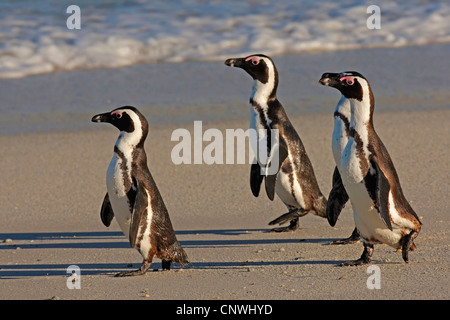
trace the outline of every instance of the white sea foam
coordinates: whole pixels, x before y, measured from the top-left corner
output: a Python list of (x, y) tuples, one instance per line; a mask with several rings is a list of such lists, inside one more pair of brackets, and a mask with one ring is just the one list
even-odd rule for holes
[[(230, 56), (251, 54), (256, 52), (271, 55), (316, 51), (379, 47), (394, 47), (450, 41), (450, 3), (441, 1), (364, 1), (350, 0), (346, 1), (250, 0), (220, 0), (212, 1), (194, 0), (110, 1), (106, 0), (92, 1), (29, 0), (20, 2), (0, 1), (0, 77), (22, 77), (27, 75), (65, 70), (120, 67), (140, 63), (145, 63), (220, 60)], [(77, 4), (81, 10), (81, 30), (69, 30), (66, 26), (66, 19), (71, 15), (66, 13), (66, 8), (71, 4)], [(368, 18), (367, 7), (372, 4), (378, 5), (381, 10), (381, 29), (369, 30), (366, 24)]]

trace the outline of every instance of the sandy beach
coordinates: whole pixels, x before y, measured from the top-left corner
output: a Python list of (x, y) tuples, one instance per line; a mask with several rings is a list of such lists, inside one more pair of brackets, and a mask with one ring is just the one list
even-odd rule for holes
[[(254, 199), (248, 186), (249, 165), (174, 165), (171, 159), (171, 150), (178, 143), (171, 141), (171, 133), (178, 128), (193, 130), (193, 120), (203, 120), (203, 130), (248, 128), (248, 99), (252, 80), (242, 72), (226, 68), (222, 62), (194, 63), (61, 73), (1, 81), (5, 106), (24, 105), (28, 103), (47, 104), (50, 109), (46, 115), (15, 117), (9, 125), (4, 117), (0, 143), (2, 154), (0, 194), (0, 299), (123, 300), (217, 300), (396, 299), (449, 299), (449, 294), (448, 175), (449, 144), (448, 65), (438, 59), (448, 55), (448, 44), (423, 47), (353, 51), (277, 57), (280, 75), (279, 97), (302, 139), (313, 165), (322, 192), (328, 196), (334, 164), (331, 151), (332, 113), (339, 98), (338, 91), (316, 85), (323, 71), (359, 70), (372, 82), (377, 106), (374, 123), (395, 164), (405, 194), (424, 224), (416, 243), (418, 250), (410, 254), (410, 264), (404, 264), (400, 253), (385, 245), (375, 245), (373, 265), (378, 266), (381, 273), (381, 289), (369, 289), (367, 267), (336, 267), (341, 261), (359, 258), (363, 249), (362, 243), (343, 246), (328, 245), (333, 240), (349, 236), (354, 227), (351, 206), (346, 207), (335, 227), (330, 227), (326, 219), (308, 215), (300, 219), (300, 229), (292, 233), (269, 233), (268, 222), (286, 211), (278, 197), (272, 202), (263, 195)], [(167, 206), (177, 236), (190, 258), (191, 264), (183, 267), (175, 264), (170, 272), (149, 272), (142, 277), (114, 278), (115, 273), (139, 267), (141, 260), (139, 253), (131, 248), (115, 222), (107, 229), (102, 224), (98, 213), (106, 190), (105, 176), (118, 132), (113, 126), (90, 124), (91, 115), (110, 110), (123, 104), (135, 104), (149, 118), (151, 127), (146, 143), (149, 167)], [(79, 266), (81, 273), (80, 289), (68, 289), (66, 269), (71, 265)], [(74, 109), (58, 115), (57, 105)], [(155, 259), (151, 269), (161, 269), (161, 260)], [(79, 93), (77, 100), (68, 93), (71, 89)], [(14, 131), (14, 124), (22, 128), (21, 132)], [(60, 127), (46, 124), (59, 121)], [(185, 86), (177, 84), (177, 77)]]

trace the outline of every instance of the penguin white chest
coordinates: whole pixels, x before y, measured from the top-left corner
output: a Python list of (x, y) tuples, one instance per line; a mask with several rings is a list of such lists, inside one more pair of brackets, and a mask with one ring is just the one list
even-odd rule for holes
[(350, 101), (343, 95), (338, 103), (334, 112), (334, 127), (332, 135), (332, 150), (336, 165), (339, 167), (340, 162), (342, 154), (348, 142), (349, 132), (349, 127), (351, 116), (351, 108)]
[[(402, 228), (399, 228), (394, 219), (393, 224), (393, 230), (390, 230), (381, 219), (374, 205), (373, 201), (369, 196), (363, 182), (359, 189), (353, 188), (350, 194), (351, 201), (353, 208), (354, 218), (355, 224), (361, 236), (368, 241), (374, 243), (383, 243), (388, 245), (397, 249), (401, 247), (401, 240), (403, 235)], [(391, 194), (389, 196), (391, 199)]]
[(345, 125), (341, 119), (337, 117), (335, 117), (334, 122), (334, 128), (332, 136), (332, 150), (336, 165), (338, 165), (339, 166), (341, 159), (342, 154), (348, 142), (348, 138)]
[[(393, 230), (390, 230), (382, 220), (375, 206), (374, 200), (370, 197), (364, 181), (356, 182), (355, 181), (343, 180), (347, 192), (350, 198), (352, 204), (355, 224), (362, 238), (372, 243), (384, 243), (395, 248), (401, 248), (400, 241), (402, 237), (402, 228), (398, 228), (397, 219), (398, 213), (394, 217), (394, 221), (392, 221)], [(389, 193), (389, 198), (392, 208), (393, 208), (392, 197), (391, 193)], [(393, 212), (396, 209), (391, 209), (391, 217)]]
[(365, 186), (364, 182), (352, 185), (350, 188), (346, 188), (352, 204), (355, 224), (360, 234), (364, 239), (375, 243), (381, 240), (379, 234), (389, 230), (384, 224), (378, 214), (373, 201), (370, 197)]
[(254, 156), (261, 167), (265, 168), (269, 161), (271, 155), (267, 153), (268, 135), (266, 128), (271, 122), (264, 123), (258, 113), (254, 111), (252, 106), (250, 122), (250, 145)]
[(270, 120), (265, 123), (262, 120), (258, 112), (254, 110), (252, 106), (251, 106), (250, 129), (252, 131), (252, 135), (250, 138), (256, 137), (256, 141), (251, 141), (251, 145), (253, 150), (256, 155), (258, 155), (258, 152), (262, 152), (263, 150), (259, 151), (259, 148), (262, 147), (266, 150), (268, 136), (267, 135), (267, 128), (270, 124)]
[[(287, 173), (280, 171), (277, 176), (277, 182), (275, 190), (276, 193), (285, 205), (288, 206), (298, 208), (305, 208), (305, 203), (302, 190), (297, 178), (293, 169), (292, 172)], [(288, 161), (287, 165), (292, 166), (292, 162), (287, 159), (284, 161)]]
[(131, 184), (131, 176), (128, 176), (127, 171), (123, 169), (124, 165), (121, 158), (116, 154), (114, 154), (107, 171), (106, 182), (107, 186), (107, 190), (114, 214), (121, 229), (128, 238), (129, 234), (131, 215), (130, 204), (127, 195), (128, 190), (126, 190), (126, 186)]
[(358, 154), (357, 145), (353, 137), (350, 137), (342, 153), (340, 160), (339, 170), (345, 185), (350, 184), (360, 183), (364, 178), (367, 172), (363, 172), (361, 164), (361, 159)]
[[(107, 172), (107, 187), (109, 193), (113, 193), (120, 198), (126, 195), (128, 191), (127, 186), (131, 185), (131, 174), (128, 169), (126, 164), (123, 159), (116, 154), (115, 153), (109, 165)], [(109, 195), (112, 196), (112, 194)]]

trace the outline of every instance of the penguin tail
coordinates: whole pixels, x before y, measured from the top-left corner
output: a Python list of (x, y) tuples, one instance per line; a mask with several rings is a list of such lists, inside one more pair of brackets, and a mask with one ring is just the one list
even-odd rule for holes
[(180, 242), (176, 242), (170, 246), (167, 251), (166, 258), (167, 259), (175, 262), (181, 265), (185, 265), (190, 263), (189, 259), (186, 253), (179, 243)]
[(326, 218), (327, 202), (327, 198), (321, 194), (319, 197), (314, 200), (313, 206), (315, 214), (321, 217)]

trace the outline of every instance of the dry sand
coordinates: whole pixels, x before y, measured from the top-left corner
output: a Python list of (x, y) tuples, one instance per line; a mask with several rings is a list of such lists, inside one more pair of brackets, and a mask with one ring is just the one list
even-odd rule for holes
[[(361, 243), (343, 246), (330, 246), (329, 241), (350, 235), (354, 227), (350, 204), (346, 207), (335, 228), (330, 227), (325, 219), (310, 215), (300, 218), (300, 229), (292, 233), (268, 233), (268, 222), (286, 210), (278, 198), (272, 202), (263, 195), (258, 198), (252, 196), (248, 182), (249, 165), (173, 165), (170, 155), (175, 142), (170, 141), (172, 131), (179, 126), (152, 126), (146, 145), (150, 168), (167, 206), (178, 238), (190, 257), (191, 265), (182, 268), (176, 265), (168, 272), (148, 272), (144, 277), (114, 278), (116, 272), (137, 268), (142, 261), (138, 252), (130, 247), (114, 221), (109, 229), (101, 224), (99, 212), (105, 189), (105, 173), (118, 132), (104, 124), (91, 131), (40, 133), (0, 137), (2, 156), (0, 194), (0, 299), (184, 299), (296, 299), (449, 299), (448, 174), (449, 127), (450, 110), (376, 112), (375, 126), (393, 158), (406, 196), (422, 220), (423, 229), (416, 241), (418, 250), (410, 254), (410, 264), (404, 264), (400, 253), (385, 245), (375, 245), (373, 264), (381, 269), (381, 289), (367, 288), (367, 267), (335, 267), (341, 261), (359, 258), (363, 248)], [(322, 191), (327, 195), (331, 187), (331, 177), (334, 168), (331, 151), (332, 109), (338, 99), (330, 99), (330, 113), (295, 116), (291, 119), (300, 134), (311, 159)], [(66, 267), (77, 264), (81, 270), (81, 289), (68, 290)], [(202, 129), (248, 128), (248, 120), (204, 124)], [(152, 269), (161, 267), (160, 261), (155, 259)], [(192, 131), (193, 123), (183, 126)]]

